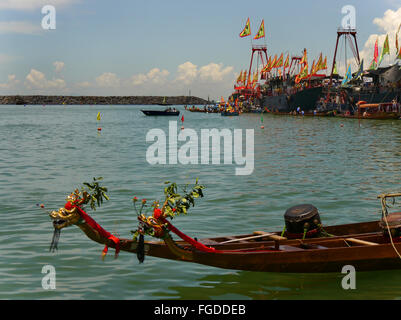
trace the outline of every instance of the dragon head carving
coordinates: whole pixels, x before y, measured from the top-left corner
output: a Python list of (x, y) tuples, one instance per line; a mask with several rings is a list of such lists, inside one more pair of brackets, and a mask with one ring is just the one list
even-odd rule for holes
[(51, 219), (52, 219), (54, 228), (60, 230), (69, 226), (77, 224), (80, 219), (81, 218), (79, 213), (76, 208), (71, 208), (73, 209), (69, 210), (65, 208), (61, 208), (57, 211), (53, 211), (49, 214)]
[(81, 194), (78, 190), (76, 190), (66, 198), (67, 202), (64, 208), (61, 208), (57, 211), (53, 211), (49, 214), (51, 219), (52, 219), (54, 228), (60, 230), (62, 229), (78, 223), (81, 217), (76, 207), (73, 207), (74, 204), (81, 204), (87, 199), (87, 195), (85, 192), (82, 197)]

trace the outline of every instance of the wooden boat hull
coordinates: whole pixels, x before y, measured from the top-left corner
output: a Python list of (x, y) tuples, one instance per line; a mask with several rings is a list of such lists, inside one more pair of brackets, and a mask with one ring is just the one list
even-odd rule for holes
[[(317, 273), (340, 272), (345, 265), (352, 265), (358, 271), (367, 271), (401, 269), (401, 260), (397, 255), (388, 238), (384, 236), (377, 221), (372, 222), (326, 227), (325, 231), (336, 236), (327, 238), (320, 238), (285, 240), (275, 241), (265, 238), (253, 241), (241, 241), (237, 243), (225, 243), (229, 239), (242, 239), (248, 236), (224, 237), (199, 240), (205, 245), (218, 250), (218, 252), (206, 252), (195, 249), (188, 244), (182, 241), (173, 242), (177, 249), (173, 248), (166, 242), (159, 242), (155, 241), (145, 242), (144, 249), (146, 255), (164, 259), (189, 262), (220, 268), (236, 270), (264, 272), (303, 273)], [(137, 252), (138, 243), (131, 240), (121, 239), (121, 250), (133, 253)], [(79, 226), (91, 239), (104, 244), (106, 241), (99, 241), (98, 234), (85, 224)], [(401, 252), (401, 239), (395, 239), (395, 247)], [(106, 242), (110, 247), (114, 247), (114, 242)]]
[(373, 114), (364, 116), (362, 115), (347, 115), (341, 114), (337, 115), (338, 117), (350, 119), (372, 120), (395, 120), (400, 119), (400, 115), (396, 113), (381, 113), (377, 114)]

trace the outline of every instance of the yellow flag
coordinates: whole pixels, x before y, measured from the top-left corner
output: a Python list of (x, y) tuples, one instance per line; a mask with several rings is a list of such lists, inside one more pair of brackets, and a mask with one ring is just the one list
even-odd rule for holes
[(97, 121), (100, 121), (101, 120), (101, 116), (100, 112), (98, 112), (97, 117)]
[(301, 59), (300, 64), (306, 64), (308, 63), (307, 56), (307, 51), (305, 48), (304, 53), (302, 60)]
[(279, 68), (283, 66), (283, 53), (282, 53), (279, 58), (275, 66), (275, 68)]
[(265, 36), (264, 20), (263, 19), (260, 27), (255, 37), (254, 36), (254, 40), (261, 39), (259, 38), (264, 38)]
[(237, 79), (237, 83), (241, 82), (242, 78), (242, 69), (241, 72), (238, 78)]
[(288, 54), (284, 64), (284, 68), (288, 68), (289, 66), (289, 54)]
[(246, 37), (251, 35), (250, 21), (249, 17), (246, 23), (246, 25), (242, 32), (241, 31), (240, 36), (241, 38)]
[(320, 71), (318, 70), (322, 70), (323, 63), (322, 52), (319, 57), (318, 61), (315, 68), (315, 72)]
[(270, 70), (276, 67), (277, 59), (277, 53), (272, 61), (271, 65), (270, 66)]

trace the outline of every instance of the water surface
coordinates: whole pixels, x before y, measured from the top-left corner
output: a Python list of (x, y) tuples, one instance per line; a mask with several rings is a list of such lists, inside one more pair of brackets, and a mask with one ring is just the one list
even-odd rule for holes
[[(297, 204), (310, 203), (318, 207), (324, 224), (338, 224), (368, 221), (379, 218), (380, 206), (376, 198), (379, 193), (401, 191), (401, 121), (361, 121), (327, 118), (264, 116), (264, 130), (260, 129), (260, 115), (243, 115), (234, 119), (214, 114), (197, 114), (184, 111), (185, 127), (197, 130), (217, 128), (238, 129), (255, 129), (255, 170), (251, 176), (235, 176), (236, 165), (183, 166), (179, 165), (151, 166), (146, 162), (146, 133), (153, 128), (162, 128), (167, 134), (169, 118), (143, 116), (138, 106), (2, 106), (0, 113), (0, 299), (401, 299), (401, 273), (397, 271), (357, 273), (357, 290), (351, 292), (341, 289), (342, 273), (325, 275), (301, 275), (242, 272), (146, 257), (145, 264), (139, 264), (135, 255), (122, 252), (118, 260), (114, 260), (112, 249), (103, 263), (100, 258), (102, 246), (89, 240), (77, 227), (62, 230), (58, 254), (48, 252), (53, 230), (49, 218), (36, 205), (42, 203), (50, 210), (61, 207), (67, 194), (95, 176), (103, 176), (111, 198), (101, 209), (91, 214), (106, 229), (123, 237), (130, 237), (130, 231), (136, 228), (136, 217), (130, 200), (133, 196), (149, 199), (162, 199), (163, 183), (167, 180), (183, 184), (194, 181), (197, 176), (206, 187), (205, 196), (188, 215), (175, 220), (175, 225), (189, 235), (197, 238), (249, 233), (255, 230), (275, 231), (283, 228), (283, 216), (286, 209)], [(56, 290), (45, 291), (42, 287), (42, 267), (48, 263), (56, 268)], [(98, 134), (96, 116), (100, 111), (102, 132)]]

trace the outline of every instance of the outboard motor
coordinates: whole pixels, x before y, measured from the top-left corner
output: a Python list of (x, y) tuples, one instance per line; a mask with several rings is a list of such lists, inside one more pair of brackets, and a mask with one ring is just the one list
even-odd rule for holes
[[(394, 237), (401, 237), (401, 212), (396, 212), (398, 213), (394, 213), (388, 214), (386, 218), (387, 222), (387, 224), (383, 217), (379, 224), (382, 230), (384, 235), (388, 235), (388, 231), (390, 230), (391, 236)], [(388, 227), (387, 225), (388, 222)]]
[(285, 221), (287, 238), (293, 239), (296, 238), (301, 239), (307, 238), (311, 238), (319, 235), (321, 228), (321, 220), (317, 208), (310, 204), (301, 205), (295, 206), (287, 210), (284, 216)]

